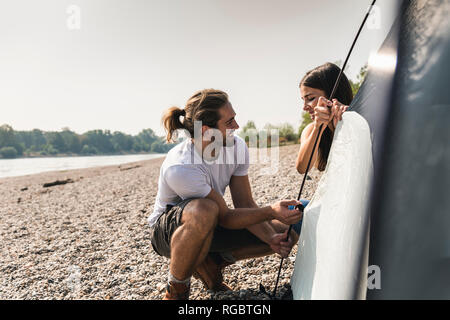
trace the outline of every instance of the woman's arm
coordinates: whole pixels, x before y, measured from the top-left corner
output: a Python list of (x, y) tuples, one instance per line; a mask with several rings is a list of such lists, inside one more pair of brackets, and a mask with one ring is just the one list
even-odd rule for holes
[(325, 124), (319, 132), (319, 127), (315, 126), (314, 123), (310, 123), (303, 131), (301, 136), (300, 149), (296, 161), (296, 168), (299, 173), (303, 175), (306, 171), (306, 168), (311, 155), (315, 140), (317, 137), (317, 135), (320, 135), (313, 157), (311, 161), (311, 167), (316, 163), (318, 156), (318, 147), (317, 147), (320, 143), (321, 137), (323, 133), (326, 128)]
[[(300, 149), (296, 162), (296, 166), (297, 170), (300, 174), (304, 174), (314, 146), (315, 140), (319, 134), (319, 139), (317, 143), (317, 146), (319, 145), (323, 132), (333, 118), (333, 109), (328, 108), (332, 106), (332, 102), (321, 96), (318, 100), (317, 104), (314, 108), (313, 122), (304, 129), (301, 136)], [(315, 164), (318, 157), (318, 146), (316, 148), (311, 162), (311, 166)]]

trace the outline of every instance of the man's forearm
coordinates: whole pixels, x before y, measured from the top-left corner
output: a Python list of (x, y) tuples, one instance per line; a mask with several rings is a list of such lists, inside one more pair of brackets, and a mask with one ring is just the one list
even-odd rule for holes
[(256, 236), (262, 241), (269, 244), (271, 238), (276, 232), (275, 230), (269, 222), (270, 221), (266, 221), (261, 223), (253, 225), (247, 228), (250, 232)]
[(230, 229), (243, 229), (248, 228), (252, 226), (272, 219), (273, 217), (273, 211), (272, 207), (268, 206), (263, 208), (243, 208), (229, 209), (225, 214), (220, 217), (219, 223), (221, 226)]
[[(269, 221), (265, 221), (248, 227), (246, 229), (256, 236), (261, 240), (266, 243), (270, 243), (271, 236), (276, 233), (276, 231), (272, 226)], [(251, 199), (248, 204), (248, 207), (253, 208), (258, 208), (258, 205), (253, 201), (255, 200)]]

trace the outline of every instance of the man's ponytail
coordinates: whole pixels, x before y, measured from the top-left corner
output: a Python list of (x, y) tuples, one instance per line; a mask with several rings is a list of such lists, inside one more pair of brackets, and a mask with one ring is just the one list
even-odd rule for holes
[(173, 139), (173, 134), (176, 130), (185, 128), (183, 124), (180, 119), (181, 116), (185, 116), (185, 110), (181, 109), (177, 107), (170, 107), (172, 108), (167, 109), (162, 118), (162, 122), (164, 127), (167, 132), (167, 134), (166, 138), (167, 142), (174, 142)]

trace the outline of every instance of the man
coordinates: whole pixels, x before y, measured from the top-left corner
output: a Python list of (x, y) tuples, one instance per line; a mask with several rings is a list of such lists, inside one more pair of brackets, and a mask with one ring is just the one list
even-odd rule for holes
[[(260, 209), (253, 200), (248, 175), (249, 159), (247, 147), (242, 139), (234, 136), (233, 131), (239, 128), (235, 118), (235, 113), (226, 93), (218, 90), (208, 89), (198, 92), (189, 99), (184, 110), (176, 107), (170, 108), (163, 117), (164, 126), (167, 131), (167, 140), (172, 142), (174, 132), (179, 129), (185, 130), (190, 137), (172, 149), (168, 154), (161, 168), (154, 211), (149, 218), (152, 246), (157, 253), (170, 259), (170, 266), (167, 289), (164, 299), (189, 299), (190, 279), (192, 275), (200, 279), (207, 289), (215, 291), (232, 290), (223, 282), (222, 269), (238, 260), (263, 256), (277, 253), (286, 258), (298, 238), (297, 232), (291, 231), (289, 241), (285, 242), (289, 225), (298, 223), (303, 215), (299, 210), (288, 210), (290, 205), (297, 205), (301, 203), (294, 200), (278, 202)], [(226, 187), (230, 188), (234, 209), (229, 209), (223, 198)]]

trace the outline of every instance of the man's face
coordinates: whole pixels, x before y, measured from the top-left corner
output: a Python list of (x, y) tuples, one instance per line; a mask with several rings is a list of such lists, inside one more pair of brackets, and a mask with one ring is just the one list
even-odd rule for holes
[(233, 145), (234, 141), (234, 131), (240, 128), (235, 119), (236, 114), (230, 102), (227, 102), (224, 106), (219, 109), (220, 119), (217, 123), (217, 129), (222, 133), (224, 146), (228, 145)]

